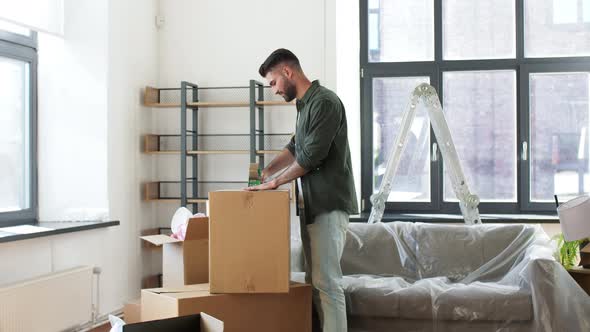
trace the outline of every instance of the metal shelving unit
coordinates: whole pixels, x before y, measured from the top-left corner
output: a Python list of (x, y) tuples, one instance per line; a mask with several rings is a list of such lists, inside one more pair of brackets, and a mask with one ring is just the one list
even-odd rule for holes
[[(146, 87), (144, 97), (144, 106), (156, 108), (180, 108), (180, 134), (149, 134), (144, 136), (144, 152), (148, 154), (180, 154), (180, 181), (158, 181), (144, 184), (145, 201), (161, 201), (180, 202), (181, 206), (193, 205), (193, 211), (197, 212), (199, 203), (206, 203), (208, 192), (213, 190), (242, 188), (247, 185), (247, 181), (203, 181), (198, 178), (199, 158), (210, 155), (231, 154), (248, 154), (250, 163), (258, 162), (263, 168), (266, 156), (279, 153), (291, 137), (291, 133), (266, 133), (264, 129), (265, 106), (294, 106), (294, 103), (274, 100), (265, 100), (265, 92), (269, 92), (270, 88), (257, 81), (251, 80), (248, 86), (218, 87), (201, 87), (193, 83), (182, 81), (180, 88), (162, 88)], [(207, 134), (199, 132), (199, 114), (202, 109), (215, 109), (215, 113), (221, 108), (244, 108), (249, 110), (249, 133)], [(230, 92), (239, 95), (233, 100), (226, 100)], [(192, 159), (192, 167), (187, 170), (187, 160)], [(221, 139), (231, 143), (218, 144)], [(221, 95), (214, 99), (208, 95)], [(189, 113), (192, 120), (187, 120)], [(167, 192), (179, 193), (171, 195)]]

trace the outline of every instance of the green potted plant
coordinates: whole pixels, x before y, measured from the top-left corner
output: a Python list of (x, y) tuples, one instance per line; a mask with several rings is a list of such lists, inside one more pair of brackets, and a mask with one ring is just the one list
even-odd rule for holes
[(579, 252), (580, 245), (585, 241), (583, 240), (566, 241), (562, 233), (555, 235), (552, 239), (557, 241), (557, 249), (555, 253), (556, 258), (566, 269), (570, 269), (576, 266), (577, 261)]

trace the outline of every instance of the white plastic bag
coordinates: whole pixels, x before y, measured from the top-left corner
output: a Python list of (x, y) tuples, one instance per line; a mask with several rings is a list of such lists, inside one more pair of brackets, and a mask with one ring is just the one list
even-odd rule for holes
[(120, 318), (116, 316), (110, 315), (109, 316), (109, 321), (111, 325), (111, 328), (109, 332), (122, 332), (123, 330), (122, 328), (125, 324), (125, 322)]
[(195, 217), (205, 217), (205, 215), (201, 213), (196, 213), (198, 214), (193, 215), (191, 211), (184, 207), (180, 207), (173, 216), (171, 223), (172, 237), (180, 240), (184, 240), (186, 236), (187, 225), (190, 218)]
[(174, 237), (181, 240), (185, 239), (186, 231), (186, 226), (187, 222), (192, 216), (191, 211), (184, 207), (180, 207), (173, 216), (171, 223), (171, 229)]

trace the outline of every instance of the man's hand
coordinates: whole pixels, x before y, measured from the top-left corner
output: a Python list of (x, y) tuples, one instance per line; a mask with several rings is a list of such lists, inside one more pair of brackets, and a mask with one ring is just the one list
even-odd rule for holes
[(277, 182), (274, 179), (270, 181), (256, 186), (255, 186), (244, 188), (244, 190), (249, 191), (250, 191), (271, 190), (276, 189), (278, 186)]
[(264, 168), (261, 172), (261, 176), (260, 174), (261, 179), (261, 183), (265, 183), (265, 180), (273, 174), (270, 174), (267, 168)]

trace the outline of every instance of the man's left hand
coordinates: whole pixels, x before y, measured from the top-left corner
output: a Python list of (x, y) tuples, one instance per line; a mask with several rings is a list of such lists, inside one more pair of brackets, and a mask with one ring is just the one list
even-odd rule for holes
[(255, 186), (244, 188), (244, 190), (249, 191), (250, 191), (271, 190), (276, 189), (278, 186), (275, 180), (274, 179), (270, 181), (256, 186)]

